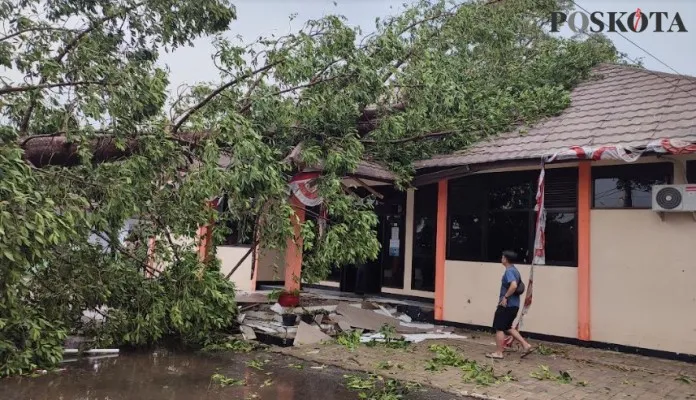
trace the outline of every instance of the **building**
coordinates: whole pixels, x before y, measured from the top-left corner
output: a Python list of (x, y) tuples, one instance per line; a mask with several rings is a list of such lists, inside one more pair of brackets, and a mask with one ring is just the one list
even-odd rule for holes
[[(579, 341), (608, 343), (663, 352), (696, 355), (696, 289), (696, 267), (689, 247), (696, 244), (696, 216), (691, 213), (657, 213), (651, 210), (651, 185), (666, 183), (696, 183), (696, 79), (617, 65), (600, 65), (592, 77), (572, 91), (572, 105), (561, 114), (527, 129), (503, 134), (461, 152), (418, 162), (414, 188), (404, 193), (391, 190), (387, 171), (378, 171), (383, 177), (370, 182), (384, 197), (377, 207), (383, 251), (370, 268), (368, 283), (361, 290), (433, 300), (436, 320), (478, 326), (490, 326), (502, 270), (499, 261), (503, 249), (513, 249), (522, 255), (520, 269), (526, 281), (533, 247), (535, 225), (534, 198), (542, 160), (557, 155), (546, 166), (546, 265), (535, 267), (534, 304), (525, 320), (524, 331)], [(284, 272), (299, 271), (302, 255), (290, 250), (286, 253), (258, 257), (253, 281), (242, 279), (252, 291), (260, 281), (287, 282)], [(345, 291), (356, 288), (348, 269), (320, 285)], [(230, 255), (238, 249), (217, 248), (224, 267), (232, 263)], [(274, 265), (282, 269), (278, 274), (269, 272)]]

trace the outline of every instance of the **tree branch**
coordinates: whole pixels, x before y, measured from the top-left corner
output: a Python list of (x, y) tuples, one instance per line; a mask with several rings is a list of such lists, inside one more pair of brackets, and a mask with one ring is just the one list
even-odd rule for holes
[(66, 28), (54, 27), (33, 27), (31, 28), (23, 29), (0, 38), (0, 42), (8, 40), (25, 33), (32, 32), (37, 31), (35, 32), (44, 31), (58, 31), (73, 32), (76, 30)]
[(415, 141), (427, 139), (432, 139), (457, 133), (460, 131), (452, 130), (442, 131), (424, 134), (421, 134), (399, 139), (378, 140), (370, 139), (361, 139), (361, 142), (367, 144), (375, 144), (379, 143), (394, 144), (400, 144)]
[[(24, 159), (36, 167), (43, 167), (52, 165), (63, 166), (71, 166), (79, 164), (80, 160), (78, 151), (80, 146), (89, 146), (93, 162), (105, 162), (114, 161), (128, 157), (136, 153), (142, 144), (143, 140), (154, 136), (143, 135), (126, 138), (121, 138), (111, 135), (102, 135), (88, 139), (85, 143), (75, 143), (70, 140), (61, 132), (56, 134), (38, 135), (26, 137), (18, 143), (24, 151)], [(207, 139), (212, 134), (205, 132), (187, 132), (168, 137), (165, 139), (175, 141), (185, 146), (194, 147), (198, 146), (200, 141)], [(119, 143), (119, 138), (125, 142)]]
[(172, 132), (176, 133), (183, 124), (196, 112), (206, 105), (222, 92), (244, 80), (259, 73), (269, 70), (282, 62), (282, 60), (267, 64), (263, 67), (242, 75), (220, 86), (198, 103), (189, 109), (172, 128)]
[(98, 85), (102, 85), (106, 82), (100, 81), (77, 81), (75, 82), (65, 82), (46, 84), (33, 85), (29, 85), (13, 87), (7, 87), (0, 88), (0, 95), (37, 90), (48, 89), (53, 88), (73, 86)]

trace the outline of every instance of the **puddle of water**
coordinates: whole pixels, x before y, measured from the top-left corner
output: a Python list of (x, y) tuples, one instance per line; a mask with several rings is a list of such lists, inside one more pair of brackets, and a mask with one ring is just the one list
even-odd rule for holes
[[(0, 399), (7, 400), (131, 400), (136, 399), (159, 400), (242, 399), (277, 400), (341, 400), (356, 399), (358, 394), (343, 387), (343, 372), (333, 368), (313, 369), (310, 364), (304, 364), (304, 369), (300, 370), (291, 366), (299, 361), (261, 353), (246, 355), (235, 354), (213, 357), (191, 354), (156, 353), (152, 354), (124, 354), (119, 356), (80, 360), (63, 364), (66, 370), (35, 378), (19, 377), (0, 380)], [(216, 373), (247, 381), (245, 386), (221, 387), (211, 383), (211, 376)], [(253, 359), (262, 361), (269, 360), (262, 371), (248, 367), (246, 362)]]

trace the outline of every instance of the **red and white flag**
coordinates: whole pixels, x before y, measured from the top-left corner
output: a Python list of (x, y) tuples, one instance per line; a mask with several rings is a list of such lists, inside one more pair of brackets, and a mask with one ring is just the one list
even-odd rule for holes
[[(532, 262), (530, 270), (530, 277), (525, 292), (525, 297), (521, 315), (516, 326), (517, 330), (521, 329), (523, 320), (532, 304), (533, 296), (534, 270), (536, 265), (545, 265), (545, 228), (546, 224), (545, 195), (545, 169), (542, 163), (540, 174), (538, 180), (535, 209), (536, 215), (535, 232), (534, 249)], [(506, 339), (506, 344), (509, 346), (514, 339), (509, 335)]]

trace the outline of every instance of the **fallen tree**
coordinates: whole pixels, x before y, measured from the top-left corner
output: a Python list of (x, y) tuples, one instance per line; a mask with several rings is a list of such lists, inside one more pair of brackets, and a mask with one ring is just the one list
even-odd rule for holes
[[(366, 161), (380, 162), (399, 176), (399, 184), (408, 184), (413, 160), (461, 149), (486, 137), (560, 112), (569, 104), (568, 90), (585, 78), (596, 63), (617, 60), (616, 52), (607, 39), (596, 35), (582, 41), (548, 36), (543, 27), (551, 12), (567, 5), (551, 0), (518, 0), (459, 4), (420, 2), (376, 25), (374, 34), (363, 36), (337, 15), (309, 21), (296, 33), (242, 44), (224, 35), (236, 12), (228, 0), (174, 1), (96, 0), (89, 4), (66, 0), (58, 2), (6, 1), (2, 16), (6, 31), (0, 39), (0, 64), (22, 78), (2, 81), (0, 139), (0, 285), (0, 376), (53, 365), (61, 358), (60, 343), (67, 332), (87, 334), (108, 345), (149, 346), (164, 341), (203, 346), (234, 326), (234, 290), (220, 275), (215, 257), (202, 260), (195, 254), (196, 229), (205, 223), (261, 219), (254, 238), (270, 248), (282, 248), (293, 233), (290, 218), (293, 212), (287, 198), (287, 181), (305, 165), (321, 165), (323, 172), (318, 184), (328, 212), (328, 227), (320, 236), (309, 221), (303, 227), (304, 248), (313, 250), (303, 266), (303, 278), (312, 281), (326, 275), (331, 267), (361, 262), (376, 256), (380, 245), (371, 233), (377, 221), (370, 204), (345, 192), (340, 179)], [(167, 94), (167, 72), (156, 65), (160, 52), (186, 45), (204, 35), (214, 35), (219, 83), (189, 86), (172, 97)], [(208, 200), (225, 193), (229, 206), (224, 212), (204, 207)], [(109, 309), (102, 322), (85, 321), (81, 311)], [(123, 243), (123, 225), (133, 219), (129, 243)], [(153, 265), (165, 265), (169, 267), (151, 279)], [(150, 237), (161, 237), (153, 251), (147, 251)], [(215, 230), (218, 242), (226, 229)]]

